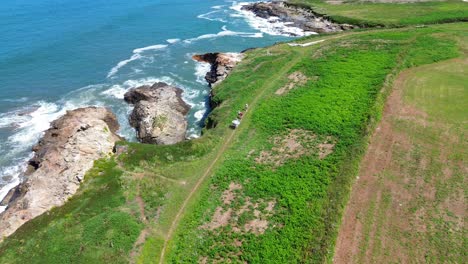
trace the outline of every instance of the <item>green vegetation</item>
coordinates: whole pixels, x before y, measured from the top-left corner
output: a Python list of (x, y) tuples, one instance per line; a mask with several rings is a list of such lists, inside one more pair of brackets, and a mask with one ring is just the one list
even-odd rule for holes
[(370, 180), (366, 182), (374, 192), (373, 198), (362, 204), (359, 212), (362, 217), (363, 229), (358, 251), (353, 261), (357, 263), (388, 263), (396, 261), (404, 262), (451, 263), (466, 263), (465, 249), (467, 244), (464, 220), (466, 216), (465, 198), (468, 191), (466, 185), (464, 161), (468, 158), (466, 135), (468, 129), (466, 112), (468, 72), (468, 63), (466, 55), (462, 58), (423, 66), (408, 70), (401, 76), (402, 80), (396, 88), (399, 92), (392, 95), (391, 103), (400, 102), (386, 117), (385, 122), (389, 123), (392, 136), (405, 142), (397, 142), (386, 149), (391, 155), (391, 161), (383, 166), (374, 185)]
[(168, 119), (166, 115), (160, 115), (153, 118), (152, 128), (153, 127), (154, 128), (158, 127), (161, 131), (163, 129)]
[(72, 198), (63, 206), (55, 209), (27, 223), (1, 245), (0, 250), (0, 262), (5, 263), (93, 263), (99, 262), (122, 263), (128, 262), (128, 254), (143, 227), (136, 217), (123, 211), (126, 200), (123, 194), (120, 179), (122, 171), (118, 169), (114, 160), (101, 160), (96, 162), (94, 168), (88, 173), (79, 193)]
[(429, 2), (408, 3), (404, 4), (398, 3), (374, 3), (363, 1), (345, 1), (341, 4), (330, 4), (322, 0), (288, 0), (290, 4), (313, 9), (317, 13), (325, 15), (339, 23), (346, 23), (358, 25), (365, 27), (382, 26), (399, 26), (442, 23), (464, 21), (468, 21), (468, 4), (460, 0), (437, 1)]
[[(197, 260), (210, 260), (256, 263), (271, 263), (320, 262), (331, 257), (329, 252), (333, 245), (343, 206), (348, 194), (350, 184), (355, 175), (360, 158), (366, 146), (368, 128), (379, 117), (384, 99), (380, 89), (393, 74), (400, 68), (451, 58), (458, 55), (455, 40), (436, 37), (438, 29), (411, 30), (366, 34), (336, 40), (326, 45), (302, 49), (292, 49), (284, 45), (274, 47), (270, 51), (288, 53), (287, 58), (301, 58), (288, 72), (300, 71), (312, 79), (305, 86), (296, 88), (283, 96), (276, 95), (274, 91), (287, 82), (284, 73), (282, 80), (270, 85), (270, 80), (276, 77), (245, 84), (253, 89), (264, 81), (265, 95), (250, 117), (245, 120), (232, 147), (225, 154), (226, 158), (203, 191), (200, 199), (190, 212), (178, 231), (173, 250), (168, 261), (176, 263), (192, 263)], [(310, 131), (319, 136), (337, 138), (332, 154), (321, 160), (316, 153), (288, 160), (281, 166), (257, 162), (262, 153), (272, 149), (271, 141), (275, 137), (286, 137), (291, 130)], [(253, 212), (258, 207), (257, 220), (266, 220), (269, 226), (263, 235), (249, 230), (244, 224), (256, 218)], [(240, 71), (232, 75), (221, 88), (227, 93), (236, 86), (229, 84), (241, 82), (252, 73)], [(231, 184), (238, 184), (243, 187), (235, 192), (235, 200), (230, 203), (222, 202)], [(275, 201), (274, 213), (268, 217), (264, 209), (268, 201)], [(429, 38), (432, 44), (432, 49), (424, 49)], [(245, 87), (243, 82), (236, 87)], [(245, 211), (245, 206), (252, 208)], [(279, 60), (273, 57), (270, 61)]]
[[(246, 58), (222, 84), (214, 89), (214, 100), (218, 106), (209, 116), (208, 127), (201, 138), (171, 146), (159, 146), (120, 142), (117, 148), (124, 153), (115, 158), (96, 162), (95, 168), (89, 172), (78, 194), (63, 206), (27, 223), (0, 245), (0, 263), (116, 263), (132, 261), (139, 263), (154, 263), (159, 261), (165, 241), (169, 241), (164, 261), (175, 263), (190, 263), (213, 260), (256, 263), (271, 263), (320, 262), (330, 260), (343, 206), (367, 143), (367, 137), (380, 116), (387, 91), (393, 78), (400, 69), (457, 57), (457, 38), (464, 34), (462, 23), (427, 28), (387, 30), (336, 35), (318, 45), (305, 48), (281, 44), (248, 52)], [(299, 71), (310, 79), (282, 96), (274, 93), (290, 81), (286, 76)], [(193, 190), (196, 194), (188, 202), (174, 236), (167, 237), (182, 205)], [(233, 131), (227, 127), (247, 102), (250, 106), (238, 130)], [(220, 214), (228, 212), (222, 219), (213, 219), (216, 211)], [(207, 175), (209, 179), (201, 182), (200, 190), (196, 189), (198, 181)], [(313, 146), (313, 152), (308, 152), (301, 144)], [(272, 163), (280, 157), (281, 163)]]

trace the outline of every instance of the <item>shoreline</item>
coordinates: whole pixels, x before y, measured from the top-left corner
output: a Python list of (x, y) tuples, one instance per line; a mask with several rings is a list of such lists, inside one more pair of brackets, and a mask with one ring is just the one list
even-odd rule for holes
[[(132, 58), (135, 56), (141, 56), (144, 52), (161, 50), (165, 49), (170, 45), (182, 42), (189, 42), (194, 40), (167, 39), (169, 44), (162, 45), (158, 44), (140, 48), (134, 49), (134, 54), (130, 59), (120, 62), (109, 72), (108, 77), (112, 79), (114, 75), (118, 73), (119, 69), (123, 67), (128, 63), (139, 58)], [(284, 31), (278, 32), (264, 31), (267, 29), (256, 26), (253, 19), (248, 17), (254, 15), (257, 21), (262, 21), (262, 23), (272, 23), (272, 21), (262, 20), (263, 18), (257, 16), (251, 11), (242, 10), (246, 5), (252, 5), (252, 3), (239, 3), (228, 8), (243, 14), (244, 18), (251, 27), (256, 29), (263, 33), (267, 32), (273, 35), (279, 33), (279, 35), (291, 35), (290, 32)], [(17, 176), (13, 176), (13, 181), (7, 184), (0, 189), (0, 202), (4, 200), (7, 195), (14, 189), (24, 181), (20, 180), (25, 170), (27, 161), (31, 159), (31, 151), (27, 158), (20, 164), (13, 165), (17, 168)], [(118, 99), (122, 99), (124, 93), (137, 86), (152, 84), (160, 81), (160, 78), (147, 78), (138, 84), (133, 82), (126, 84), (127, 88), (125, 89), (115, 87), (115, 85), (108, 89), (101, 92), (102, 95), (111, 95)], [(204, 78), (208, 86), (215, 85), (223, 80), (228, 75), (230, 71), (242, 58), (233, 58), (234, 64), (227, 67), (226, 72), (219, 73), (219, 77), (213, 77), (212, 82), (208, 77), (211, 71), (211, 75), (216, 74), (218, 65), (215, 63), (207, 61), (210, 65), (210, 70), (204, 73)], [(214, 107), (211, 102), (212, 93), (210, 92), (207, 96), (210, 106), (208, 106), (203, 109), (197, 111), (194, 115), (198, 122), (205, 120)], [(82, 107), (93, 106), (105, 106), (107, 105), (95, 104), (84, 104), (73, 106), (69, 105), (49, 117), (52, 121), (64, 115), (66, 111), (77, 109)], [(186, 137), (189, 140), (200, 137), (192, 133), (194, 128), (187, 128)], [(198, 68), (200, 64), (196, 64), (195, 74), (200, 75), (202, 74), (202, 70), (209, 68), (205, 65)], [(0, 214), (5, 211), (8, 205), (2, 205), (0, 208)], [(293, 28), (286, 24), (281, 24), (282, 29), (289, 29)], [(28, 114), (32, 117), (36, 111), (40, 111), (43, 110), (39, 107), (34, 111)], [(231, 32), (226, 27), (222, 27), (223, 32)], [(226, 65), (230, 62), (226, 62), (221, 66), (225, 71)], [(39, 132), (35, 137), (36, 139), (45, 132)], [(186, 99), (184, 100), (193, 107), (195, 105)], [(195, 39), (204, 38), (204, 35), (196, 38)], [(196, 63), (204, 63), (201, 59)], [(126, 122), (118, 122), (125, 125), (126, 125)], [(162, 81), (167, 81), (163, 76)], [(46, 125), (42, 124), (44, 127), (40, 130), (44, 129)], [(234, 53), (224, 53), (229, 55)], [(127, 106), (127, 110), (132, 107)], [(274, 28), (278, 29), (277, 24)], [(120, 133), (120, 136), (125, 136)], [(117, 115), (121, 118), (123, 116)], [(71, 93), (77, 92), (76, 90)], [(168, 82), (171, 84), (174, 82)], [(212, 36), (217, 37), (217, 35)], [(256, 37), (260, 35), (255, 35)]]

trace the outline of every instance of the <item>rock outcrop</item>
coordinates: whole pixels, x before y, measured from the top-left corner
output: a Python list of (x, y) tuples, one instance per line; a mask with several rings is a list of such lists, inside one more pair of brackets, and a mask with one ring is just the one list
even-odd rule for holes
[(137, 137), (140, 142), (144, 143), (166, 145), (174, 144), (184, 140), (186, 136), (187, 124), (186, 116), (190, 109), (189, 105), (184, 102), (182, 98), (182, 89), (164, 83), (158, 82), (151, 86), (143, 86), (131, 89), (124, 96), (125, 101), (135, 106), (133, 111), (129, 117), (130, 125), (136, 129)]
[(211, 67), (209, 72), (205, 76), (206, 81), (212, 86), (216, 85), (223, 81), (233, 69), (243, 58), (245, 54), (239, 53), (206, 53), (208, 54), (194, 55), (192, 58), (197, 61), (201, 62), (210, 63)]
[[(263, 2), (247, 4), (242, 7), (243, 10), (252, 12), (257, 16), (261, 18), (266, 19), (271, 23), (281, 23), (286, 27), (292, 27), (301, 29), (307, 33), (319, 33), (336, 32), (356, 28), (355, 26), (347, 24), (340, 24), (334, 23), (319, 15), (314, 13), (308, 9), (300, 8), (285, 4), (283, 1), (275, 1), (271, 2)], [(294, 36), (295, 34), (288, 30), (283, 30), (285, 31), (282, 33)]]
[(8, 236), (26, 222), (40, 215), (54, 207), (61, 206), (77, 191), (86, 172), (93, 167), (94, 161), (111, 154), (116, 141), (121, 139), (116, 133), (120, 126), (114, 114), (105, 108), (88, 107), (69, 111), (65, 115), (51, 123), (51, 128), (47, 130), (41, 140), (33, 149), (35, 156), (29, 161), (30, 167), (25, 174), (25, 179), (21, 185), (11, 191), (4, 202), (9, 205), (7, 210), (0, 215), (0, 240), (4, 237)]

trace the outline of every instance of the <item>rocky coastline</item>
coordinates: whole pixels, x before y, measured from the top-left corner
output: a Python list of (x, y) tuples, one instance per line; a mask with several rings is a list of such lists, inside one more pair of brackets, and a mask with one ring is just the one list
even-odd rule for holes
[(37, 145), (33, 147), (35, 155), (29, 162), (29, 167), (24, 176), (25, 180), (17, 187), (11, 190), (1, 203), (9, 206), (0, 216), (0, 239), (10, 235), (22, 225), (28, 221), (55, 207), (63, 205), (78, 189), (87, 171), (92, 168), (95, 160), (106, 157), (112, 154), (116, 142), (122, 139), (116, 133), (119, 128), (117, 118), (110, 110), (100, 107), (86, 107), (67, 112), (66, 114), (53, 122)]
[(192, 58), (196, 61), (211, 64), (210, 71), (205, 74), (205, 79), (209, 84), (212, 87), (216, 86), (224, 80), (239, 62), (243, 59), (244, 55), (243, 53), (210, 53), (195, 55)]
[[(335, 23), (324, 17), (319, 15), (308, 9), (301, 8), (291, 5), (289, 5), (283, 1), (274, 1), (270, 2), (260, 2), (247, 4), (242, 7), (242, 10), (251, 12), (260, 18), (262, 18), (273, 24), (280, 23), (286, 27), (298, 28), (304, 31), (305, 35), (308, 35), (316, 33), (323, 33), (338, 32), (357, 28), (356, 26), (348, 24), (341, 24)], [(287, 35), (298, 36), (291, 31), (288, 31), (283, 29), (282, 33)]]
[[(94, 161), (112, 155), (117, 141), (123, 140), (117, 133), (119, 126), (116, 116), (107, 108), (97, 107), (87, 107), (69, 111), (63, 116), (52, 122), (42, 138), (33, 148), (34, 156), (28, 162), (28, 169), (24, 174), (22, 183), (8, 192), (5, 198), (0, 202), (0, 206), (7, 206), (6, 210), (0, 214), (0, 241), (13, 233), (25, 223), (55, 207), (61, 206), (72, 196), (76, 193), (87, 171), (93, 167)], [(186, 116), (191, 107), (182, 100), (183, 91), (179, 88), (163, 83), (156, 83), (151, 86), (143, 86), (130, 89), (124, 96), (125, 101), (135, 106), (133, 111), (129, 117), (129, 122), (136, 130), (139, 141), (145, 143), (165, 145), (172, 144), (185, 140), (187, 125)]]
[(183, 90), (165, 83), (159, 82), (151, 86), (143, 86), (131, 89), (124, 96), (124, 100), (128, 103), (134, 105), (134, 109), (129, 117), (130, 125), (135, 128), (138, 140), (143, 143), (165, 145), (170, 145), (185, 140), (186, 136), (186, 132), (188, 124), (186, 116), (191, 107), (183, 101), (182, 96)]

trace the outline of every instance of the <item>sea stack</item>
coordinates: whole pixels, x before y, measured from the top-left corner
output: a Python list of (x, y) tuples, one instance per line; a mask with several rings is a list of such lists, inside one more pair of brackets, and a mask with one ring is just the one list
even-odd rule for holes
[(124, 95), (124, 100), (129, 103), (135, 106), (129, 118), (130, 125), (136, 129), (137, 137), (140, 142), (151, 144), (168, 145), (177, 143), (181, 141), (185, 140), (187, 127), (188, 126), (186, 116), (191, 107), (183, 101), (182, 96), (183, 90), (165, 83), (159, 82), (151, 86), (147, 85), (132, 89)]
[(21, 185), (11, 191), (3, 203), (8, 205), (7, 210), (0, 215), (0, 239), (10, 235), (26, 222), (40, 215), (54, 207), (62, 206), (78, 189), (87, 171), (92, 168), (95, 160), (111, 155), (116, 142), (122, 139), (115, 132), (120, 128), (116, 116), (106, 108), (94, 107), (88, 107), (69, 111), (63, 116), (52, 122), (50, 127), (39, 142), (33, 149), (35, 155), (29, 162), (30, 167), (25, 175), (25, 179)]

